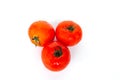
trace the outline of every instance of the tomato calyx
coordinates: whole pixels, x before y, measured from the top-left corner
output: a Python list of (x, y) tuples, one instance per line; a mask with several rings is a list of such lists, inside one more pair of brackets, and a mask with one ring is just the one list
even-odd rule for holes
[(62, 56), (62, 50), (60, 46), (56, 46), (55, 48), (54, 55), (55, 57), (59, 57)]
[(68, 30), (72, 32), (73, 30), (74, 32), (74, 27), (71, 25), (67, 27)]
[(35, 46), (40, 45), (39, 37), (35, 36), (31, 39), (35, 41)]

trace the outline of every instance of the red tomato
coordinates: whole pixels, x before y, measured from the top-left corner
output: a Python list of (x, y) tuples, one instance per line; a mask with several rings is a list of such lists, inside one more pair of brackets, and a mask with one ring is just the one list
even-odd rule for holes
[(80, 43), (80, 41), (82, 38), (82, 30), (80, 26), (76, 23), (72, 21), (64, 21), (60, 23), (59, 23), (56, 29), (56, 36), (57, 40), (61, 42), (67, 46), (71, 46), (76, 45), (79, 41)]
[(28, 30), (28, 34), (31, 41), (31, 42), (37, 46), (43, 46), (49, 42), (52, 42), (54, 38), (55, 34), (55, 32), (52, 26), (52, 25), (45, 21), (40, 20), (40, 21), (33, 22), (30, 26)]
[(70, 52), (68, 48), (59, 42), (57, 41), (53, 41), (55, 42), (49, 43), (47, 46), (46, 44), (42, 51), (42, 57), (41, 55), (43, 63), (45, 66), (47, 68), (52, 71), (61, 71), (62, 70), (69, 64), (70, 60)]

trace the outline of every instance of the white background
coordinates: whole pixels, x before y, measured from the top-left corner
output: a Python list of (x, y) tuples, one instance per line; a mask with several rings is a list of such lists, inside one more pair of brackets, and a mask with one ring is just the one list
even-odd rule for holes
[[(120, 80), (120, 4), (119, 0), (0, 0), (0, 55), (0, 80)], [(60, 21), (65, 20), (72, 20), (78, 23), (81, 27), (83, 31), (83, 37), (81, 42), (77, 45), (73, 47), (70, 47), (71, 55), (71, 61), (69, 65), (62, 71), (58, 72), (52, 72), (45, 68), (41, 60), (41, 49), (43, 48), (35, 47), (29, 40), (27, 32), (29, 27), (32, 22), (36, 21), (38, 20), (45, 20), (49, 22), (56, 28), (56, 26)]]

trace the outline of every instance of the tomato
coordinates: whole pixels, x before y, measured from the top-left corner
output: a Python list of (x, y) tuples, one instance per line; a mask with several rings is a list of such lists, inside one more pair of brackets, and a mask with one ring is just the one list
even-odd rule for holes
[(79, 25), (76, 23), (72, 21), (61, 21), (63, 22), (59, 23), (56, 29), (56, 36), (57, 40), (61, 42), (67, 46), (71, 46), (75, 45), (79, 42), (81, 41), (82, 37), (82, 30), (80, 26), (81, 25)]
[(28, 34), (31, 41), (31, 42), (37, 46), (43, 46), (48, 43), (52, 41), (53, 41), (55, 34), (55, 32), (52, 26), (52, 25), (45, 21), (40, 20), (42, 21), (37, 21), (32, 23), (29, 28), (28, 30)]
[(42, 51), (42, 56), (41, 56), (43, 64), (45, 65), (45, 67), (52, 71), (61, 71), (62, 70), (69, 64), (70, 60), (70, 52), (68, 48), (59, 42), (58, 41), (54, 41), (46, 45), (45, 46)]

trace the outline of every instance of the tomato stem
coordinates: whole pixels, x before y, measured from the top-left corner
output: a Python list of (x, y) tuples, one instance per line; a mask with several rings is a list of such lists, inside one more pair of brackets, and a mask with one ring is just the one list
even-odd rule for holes
[(34, 40), (36, 44), (34, 45), (36, 46), (40, 44), (39, 37), (35, 36), (31, 39)]
[(68, 30), (72, 32), (74, 29), (75, 28), (71, 25), (67, 27)]
[(56, 57), (60, 57), (62, 54), (62, 50), (60, 46), (57, 46), (55, 49), (54, 56)]

